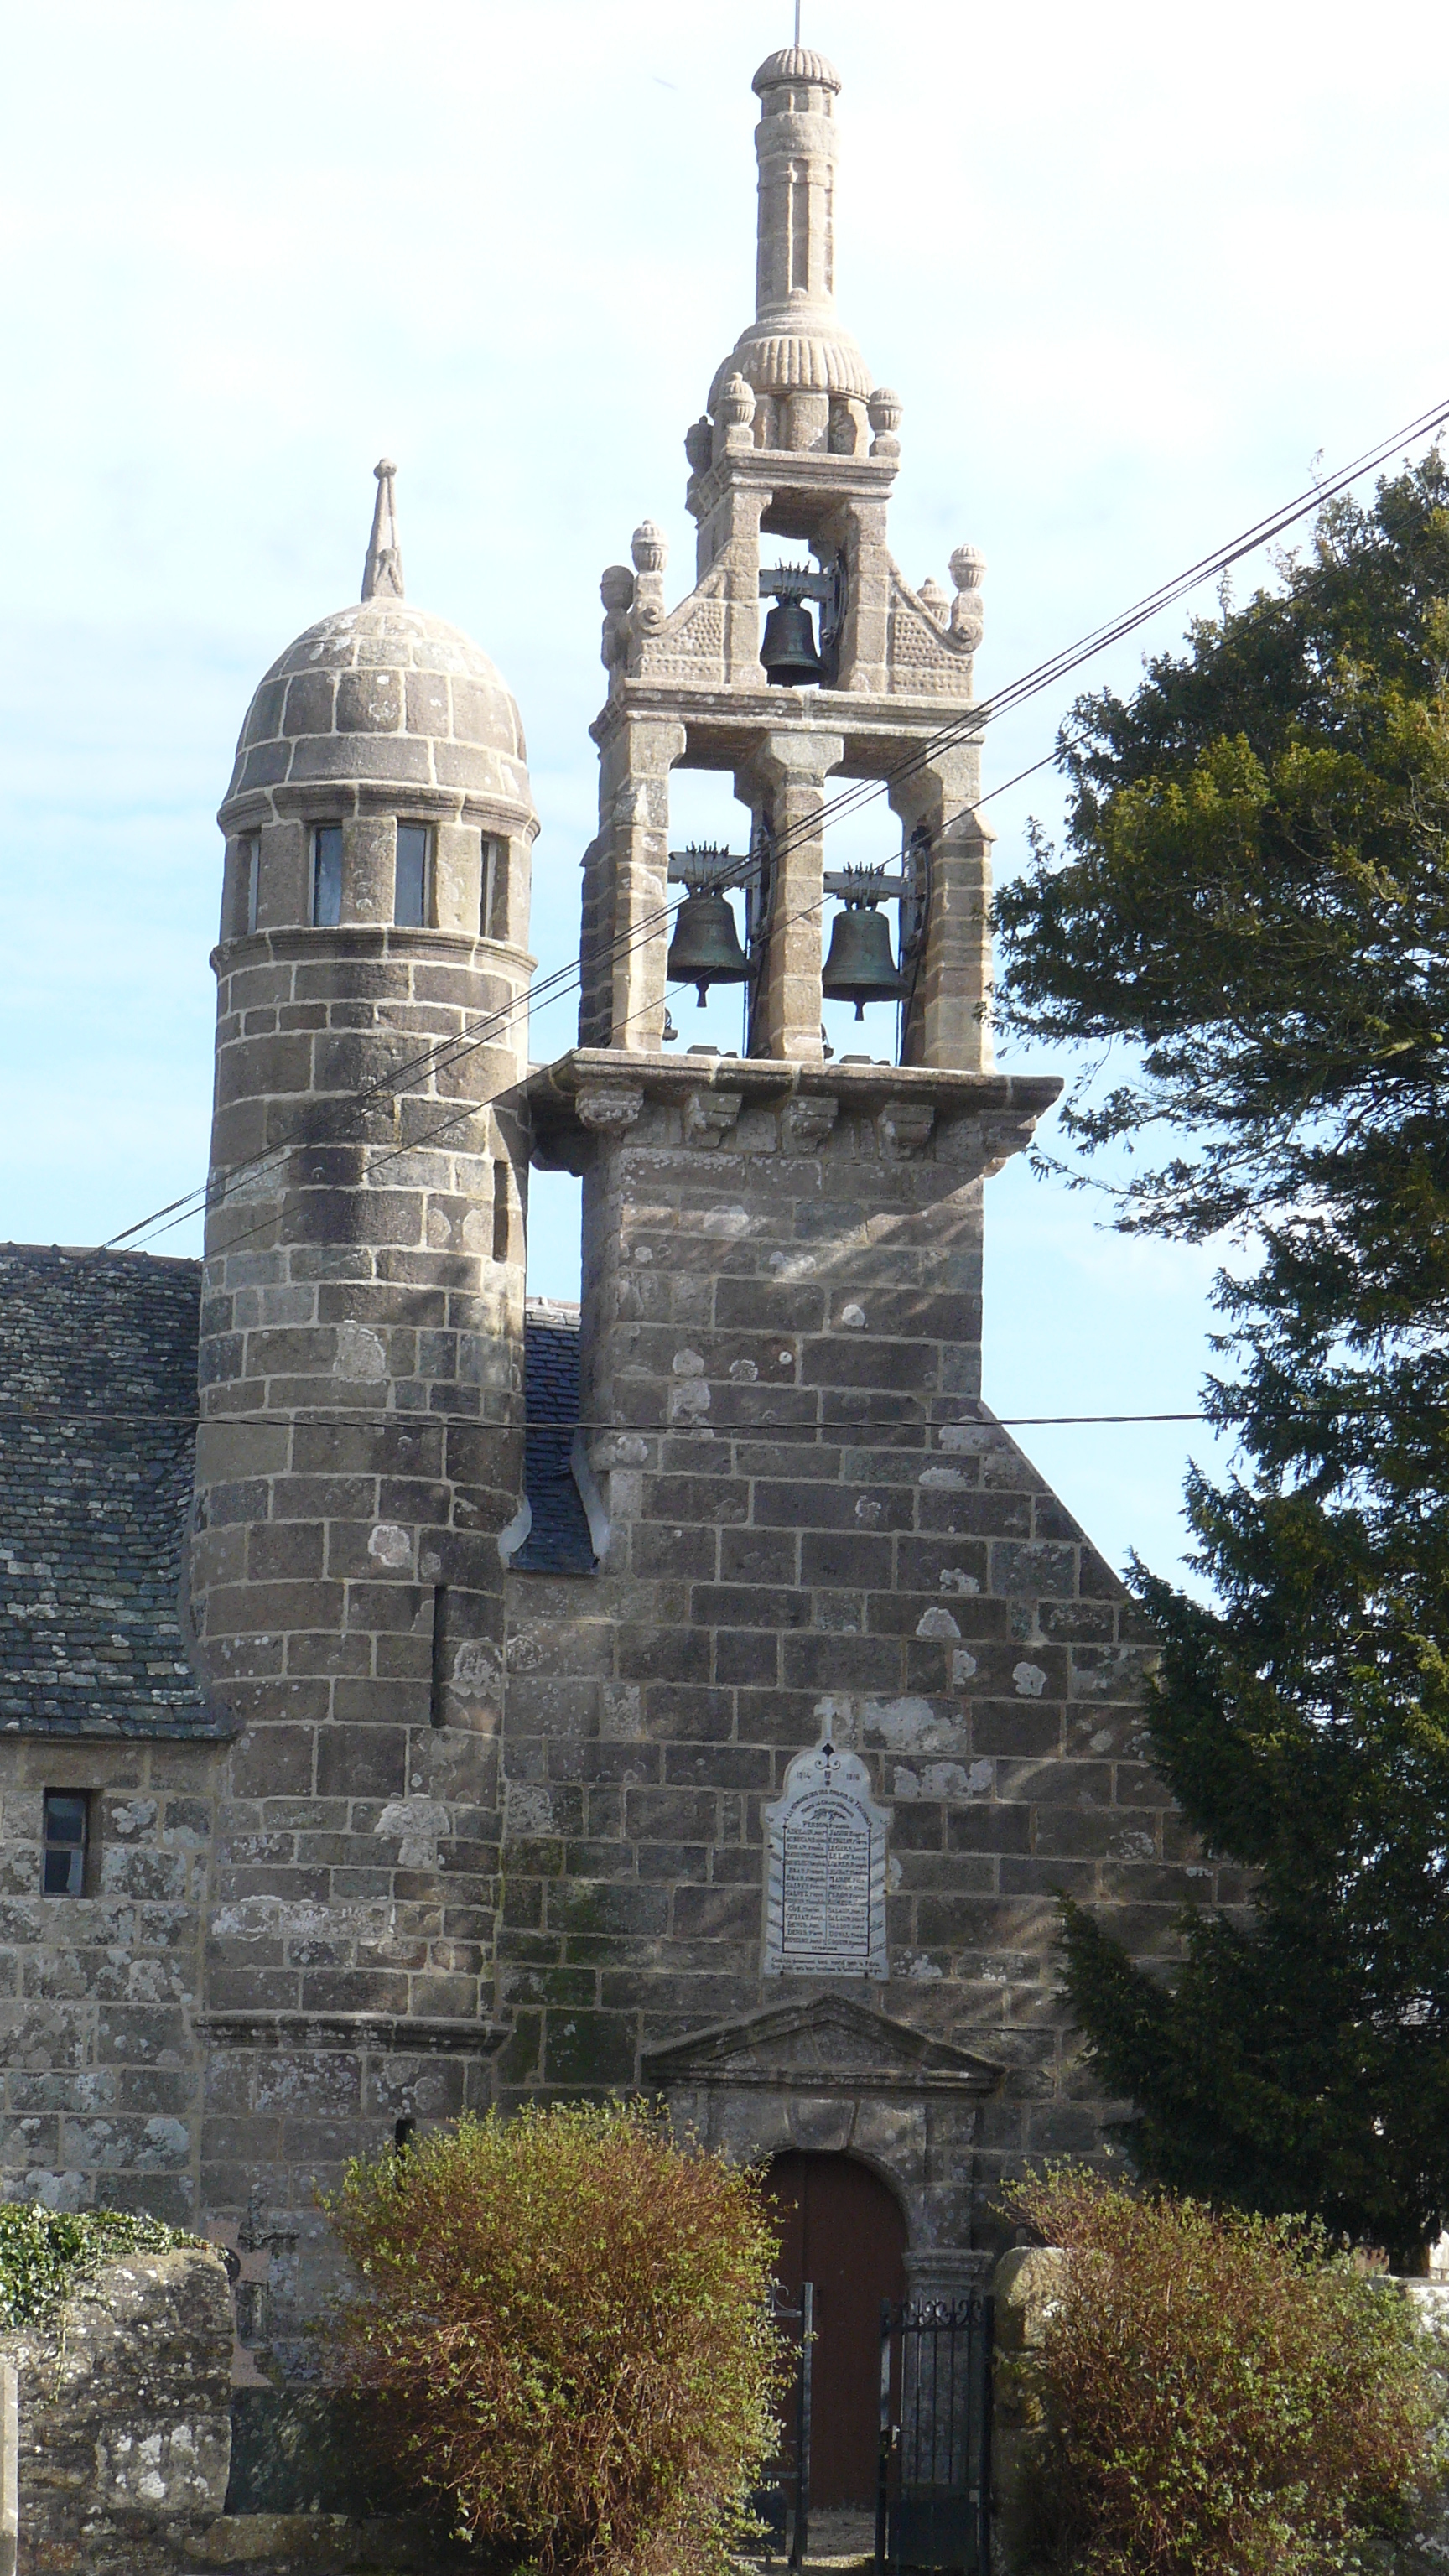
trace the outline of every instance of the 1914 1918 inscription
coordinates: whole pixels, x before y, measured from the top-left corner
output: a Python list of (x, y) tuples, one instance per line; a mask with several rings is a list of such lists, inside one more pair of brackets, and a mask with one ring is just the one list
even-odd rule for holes
[(802, 1973), (884, 1977), (887, 1973), (884, 1902), (886, 1816), (871, 1798), (869, 1775), (861, 1760), (826, 1743), (795, 1758), (787, 1770), (784, 1795), (767, 1813), (769, 1840), (766, 1898), (765, 1973)]

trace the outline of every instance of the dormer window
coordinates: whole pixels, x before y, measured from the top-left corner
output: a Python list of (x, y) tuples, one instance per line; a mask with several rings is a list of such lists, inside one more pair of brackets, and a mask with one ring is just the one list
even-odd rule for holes
[(422, 927), (428, 924), (431, 831), (425, 826), (400, 822), (397, 828), (395, 879), (394, 922), (397, 926)]
[(334, 927), (340, 925), (342, 890), (342, 829), (339, 824), (315, 827), (312, 837), (311, 919), (314, 927)]

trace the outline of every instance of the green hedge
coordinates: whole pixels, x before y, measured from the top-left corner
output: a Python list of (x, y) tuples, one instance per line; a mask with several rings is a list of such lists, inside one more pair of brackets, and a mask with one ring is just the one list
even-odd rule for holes
[(0, 2332), (9, 2331), (43, 2317), (110, 2262), (133, 2253), (161, 2253), (200, 2242), (151, 2218), (108, 2211), (69, 2213), (30, 2203), (0, 2203)]
[(1422, 2489), (1438, 2472), (1433, 2348), (1389, 2283), (1378, 2286), (1314, 2224), (1229, 2211), (1165, 2193), (1140, 2193), (1080, 2168), (1059, 2168), (1029, 2180), (1016, 2196), (1022, 2216), (1063, 2254), (1036, 2345), (1011, 2367), (1037, 2438), (1029, 2483), (1036, 2565), (1075, 2576), (1327, 2576), (1371, 2563), (1374, 2540), (1407, 2527)]

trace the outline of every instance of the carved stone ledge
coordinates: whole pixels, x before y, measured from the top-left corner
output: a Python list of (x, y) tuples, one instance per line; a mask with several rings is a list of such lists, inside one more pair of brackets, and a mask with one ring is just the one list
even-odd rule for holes
[(935, 1109), (931, 1103), (894, 1099), (883, 1104), (877, 1120), (882, 1152), (896, 1159), (906, 1159), (922, 1151), (935, 1123)]
[(683, 1116), (683, 1130), (686, 1143), (706, 1149), (715, 1149), (738, 1120), (743, 1104), (743, 1092), (696, 1089), (686, 1095)]
[(197, 2028), (213, 2046), (283, 2050), (348, 2050), (391, 2055), (447, 2053), (486, 2057), (500, 2048), (508, 2034), (504, 2027), (467, 2019), (363, 2012), (279, 2010), (258, 2012), (219, 2012), (198, 2017)]
[(610, 1136), (622, 1134), (637, 1123), (642, 1113), (644, 1096), (642, 1085), (594, 1083), (582, 1086), (576, 1096), (577, 1115), (582, 1125), (594, 1133)]
[(835, 1126), (839, 1112), (839, 1100), (833, 1097), (801, 1095), (787, 1101), (781, 1116), (781, 1143), (787, 1153), (805, 1155), (818, 1152)]

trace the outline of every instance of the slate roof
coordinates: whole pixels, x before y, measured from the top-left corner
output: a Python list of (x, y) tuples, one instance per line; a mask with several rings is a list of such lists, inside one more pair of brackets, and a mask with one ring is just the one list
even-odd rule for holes
[(222, 1732), (186, 1659), (179, 1608), (182, 1544), (192, 1491), (200, 1266), (193, 1261), (0, 1246), (0, 1730), (88, 1736), (209, 1736)]
[[(200, 1263), (133, 1254), (0, 1245), (0, 1731), (85, 1736), (217, 1736), (227, 1731), (188, 1664), (180, 1608), (182, 1549), (193, 1483)], [(579, 1324), (555, 1306), (526, 1321), (527, 1486), (534, 1513), (529, 1539), (512, 1563), (526, 1571), (590, 1574), (595, 1563), (586, 1514), (569, 1462), (579, 1407)]]
[(571, 1464), (574, 1435), (581, 1417), (579, 1320), (566, 1309), (552, 1308), (546, 1321), (536, 1312), (525, 1319), (525, 1369), (527, 1428), (525, 1447), (525, 1489), (533, 1509), (528, 1539), (510, 1560), (514, 1571), (589, 1575), (594, 1573), (596, 1562), (587, 1516)]

